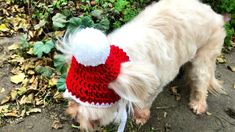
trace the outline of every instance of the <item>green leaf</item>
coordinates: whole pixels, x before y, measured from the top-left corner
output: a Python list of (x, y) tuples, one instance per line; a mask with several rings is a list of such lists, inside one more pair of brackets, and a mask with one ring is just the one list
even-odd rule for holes
[(20, 39), (20, 43), (19, 43), (22, 49), (28, 48), (29, 46), (29, 44), (27, 40), (27, 35), (25, 33)]
[(55, 55), (54, 58), (54, 66), (58, 72), (59, 70), (61, 74), (62, 72), (62, 74), (66, 72), (67, 72), (67, 65), (64, 55), (58, 54), (59, 55)]
[(37, 55), (37, 57), (42, 57), (43, 53), (44, 53), (48, 54), (54, 47), (55, 46), (53, 40), (48, 40), (45, 44), (41, 41), (37, 41), (34, 45), (33, 50), (34, 55)]
[(94, 22), (91, 17), (86, 16), (82, 18), (81, 28), (92, 27), (94, 26)]
[(43, 67), (44, 66), (37, 66), (35, 69), (35, 71), (43, 76), (48, 78), (52, 76), (51, 75), (53, 74), (53, 69), (51, 67), (47, 66)]
[(62, 15), (64, 14), (57, 13), (56, 15), (52, 17), (53, 25), (55, 28), (62, 28), (66, 26), (67, 21), (66, 20), (66, 16)]
[(102, 19), (99, 23), (95, 25), (95, 28), (99, 29), (103, 31), (108, 31), (110, 27), (110, 21), (107, 19)]
[(47, 54), (51, 51), (51, 48), (52, 50), (55, 46), (54, 42), (52, 41), (54, 40), (50, 40), (46, 41), (46, 42), (44, 46), (44, 51), (43, 52)]
[(123, 10), (128, 3), (126, 0), (116, 0), (118, 1), (114, 4), (114, 8), (120, 12)]
[(81, 18), (75, 17), (73, 17), (69, 19), (68, 24), (68, 29), (73, 29), (74, 30), (80, 26), (82, 22)]
[(66, 74), (63, 74), (57, 82), (57, 87), (58, 91), (61, 91), (62, 92), (66, 90)]
[(103, 14), (102, 10), (95, 10), (91, 12), (91, 15), (94, 17), (98, 19), (101, 19), (102, 17), (102, 12)]

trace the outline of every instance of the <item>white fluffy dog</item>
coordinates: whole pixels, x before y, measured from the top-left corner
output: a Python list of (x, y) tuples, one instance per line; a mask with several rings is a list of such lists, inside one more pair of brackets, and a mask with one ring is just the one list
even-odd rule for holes
[[(85, 106), (74, 101), (70, 101), (67, 112), (80, 123), (81, 129), (88, 130), (94, 130), (97, 125), (106, 125), (113, 121), (120, 121), (121, 116), (120, 111), (121, 107), (128, 108), (133, 116), (137, 124), (145, 124), (150, 115), (150, 108), (154, 100), (166, 85), (175, 78), (179, 71), (180, 67), (187, 62), (191, 63), (189, 74), (190, 83), (191, 90), (189, 106), (197, 115), (206, 112), (207, 108), (206, 100), (208, 91), (220, 93), (223, 92), (222, 88), (219, 82), (215, 77), (215, 64), (216, 58), (220, 53), (224, 42), (225, 32), (223, 27), (224, 23), (223, 17), (212, 10), (210, 6), (203, 4), (198, 0), (162, 0), (149, 6), (130, 22), (113, 32), (109, 34), (107, 38), (109, 43), (120, 47), (129, 55), (130, 61), (122, 64), (120, 74), (117, 78), (109, 84), (109, 88), (114, 90), (121, 98), (122, 100), (108, 108), (98, 108)], [(60, 49), (64, 52), (68, 49)], [(65, 46), (67, 41), (64, 42)], [(72, 35), (70, 39), (74, 36)]]

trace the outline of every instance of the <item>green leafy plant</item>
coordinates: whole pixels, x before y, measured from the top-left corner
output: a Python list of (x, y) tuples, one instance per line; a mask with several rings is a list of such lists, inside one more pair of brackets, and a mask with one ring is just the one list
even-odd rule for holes
[(54, 61), (53, 59), (54, 63), (54, 66), (58, 72), (62, 73), (62, 74), (67, 72), (67, 66), (68, 68), (64, 55), (60, 54), (58, 54), (54, 56)]
[(37, 55), (37, 57), (42, 57), (43, 53), (47, 54), (51, 52), (50, 51), (55, 47), (54, 41), (53, 43), (53, 40), (49, 40), (44, 43), (42, 41), (38, 41), (34, 44), (33, 51), (34, 55)]
[(35, 69), (35, 71), (43, 76), (43, 77), (50, 78), (53, 73), (53, 69), (51, 67), (47, 66), (43, 67), (44, 66), (37, 66)]
[(235, 1), (233, 0), (203, 0), (203, 2), (210, 4), (215, 11), (221, 14), (226, 14), (232, 18), (230, 18), (231, 20), (227, 22), (226, 21), (225, 27), (227, 35), (226, 34), (225, 42), (224, 44), (226, 49), (231, 50), (233, 45), (231, 44), (234, 43), (232, 40), (235, 35)]

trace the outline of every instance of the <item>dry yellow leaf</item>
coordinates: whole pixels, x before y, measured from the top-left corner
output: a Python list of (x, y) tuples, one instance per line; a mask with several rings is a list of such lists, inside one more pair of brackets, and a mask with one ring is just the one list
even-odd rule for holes
[(24, 58), (18, 55), (12, 55), (11, 57), (12, 59), (8, 61), (12, 63), (16, 62), (20, 64), (21, 64), (26, 60)]
[(8, 105), (4, 105), (0, 106), (0, 113), (4, 113), (9, 111), (8, 107), (9, 109), (9, 105), (7, 104)]
[(33, 55), (33, 48), (30, 48), (27, 52), (28, 53), (26, 54)]
[(21, 72), (20, 67), (16, 67), (12, 69), (11, 72), (11, 73), (15, 75), (18, 74), (22, 73), (22, 70)]
[(8, 50), (15, 50), (19, 48), (19, 44), (17, 43), (13, 43), (12, 45), (8, 47)]
[(224, 56), (225, 55), (220, 55), (220, 56), (216, 58), (217, 62), (221, 64), (223, 64), (227, 62)]
[(0, 93), (4, 93), (5, 92), (5, 88), (1, 88)]
[(59, 100), (63, 99), (62, 93), (61, 93), (57, 91), (54, 95), (53, 98), (58, 101)]
[(12, 90), (10, 93), (11, 97), (11, 101), (17, 100), (16, 99), (17, 95), (17, 91), (16, 90)]
[(5, 96), (1, 101), (1, 105), (6, 103), (9, 102), (11, 97), (9, 96)]
[(233, 87), (235, 90), (235, 84), (234, 82)]
[(235, 66), (227, 66), (227, 68), (233, 72), (235, 72)]
[(58, 79), (54, 77), (50, 79), (49, 82), (49, 87), (52, 87), (56, 85), (58, 80)]
[(19, 117), (19, 114), (18, 116), (17, 111), (12, 111), (14, 112), (6, 113), (2, 114), (6, 117)]
[(17, 75), (15, 75), (10, 78), (11, 82), (16, 83), (14, 84), (19, 84), (20, 83), (24, 80), (25, 76), (25, 74), (24, 73), (20, 73)]
[(55, 31), (54, 34), (55, 38), (59, 38), (63, 36), (65, 31)]
[(63, 127), (60, 121), (58, 119), (54, 121), (53, 120), (52, 127), (52, 128), (57, 129), (59, 129)]
[(39, 108), (32, 108), (34, 109), (30, 109), (30, 110), (26, 112), (26, 115), (28, 115), (32, 113), (40, 113), (41, 111), (41, 109)]
[(205, 113), (209, 116), (213, 115), (211, 114), (213, 113), (207, 112)]
[(38, 106), (39, 105), (43, 105), (44, 101), (43, 103), (43, 99), (37, 98), (35, 98), (35, 102), (37, 103), (34, 103)]
[(20, 116), (23, 117), (25, 117), (26, 113), (26, 109), (23, 109), (21, 112)]
[(0, 27), (0, 31), (6, 32), (9, 31), (9, 30), (5, 24), (1, 24)]
[(27, 96), (26, 95), (22, 95), (24, 96), (20, 99), (19, 103), (20, 105), (27, 104), (32, 104), (33, 103), (34, 95), (32, 92), (31, 94)]
[(26, 93), (27, 90), (26, 87), (20, 87), (17, 92), (20, 96)]

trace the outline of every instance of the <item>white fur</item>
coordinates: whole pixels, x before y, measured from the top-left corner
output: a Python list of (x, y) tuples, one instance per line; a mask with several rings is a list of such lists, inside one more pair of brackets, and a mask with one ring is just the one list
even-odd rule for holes
[[(130, 57), (132, 61), (121, 64), (121, 72), (117, 79), (108, 86), (121, 96), (125, 103), (111, 107), (118, 110), (125, 105), (133, 106), (132, 113), (138, 123), (145, 123), (149, 117), (149, 110), (154, 100), (166, 85), (175, 78), (179, 71), (180, 67), (187, 62), (191, 63), (189, 74), (191, 85), (190, 106), (196, 114), (200, 114), (206, 111), (206, 99), (208, 91), (212, 91), (221, 92), (221, 87), (214, 75), (215, 69), (215, 63), (216, 57), (220, 54), (223, 44), (225, 34), (223, 26), (224, 22), (222, 16), (216, 13), (207, 5), (203, 4), (197, 0), (161, 0), (160, 2), (150, 5), (135, 18), (130, 22), (108, 35), (109, 42), (122, 48)], [(110, 117), (105, 116), (100, 120), (108, 120), (104, 123), (110, 122)], [(94, 116), (87, 113), (86, 121)], [(92, 108), (87, 107), (83, 107), (84, 112)]]

